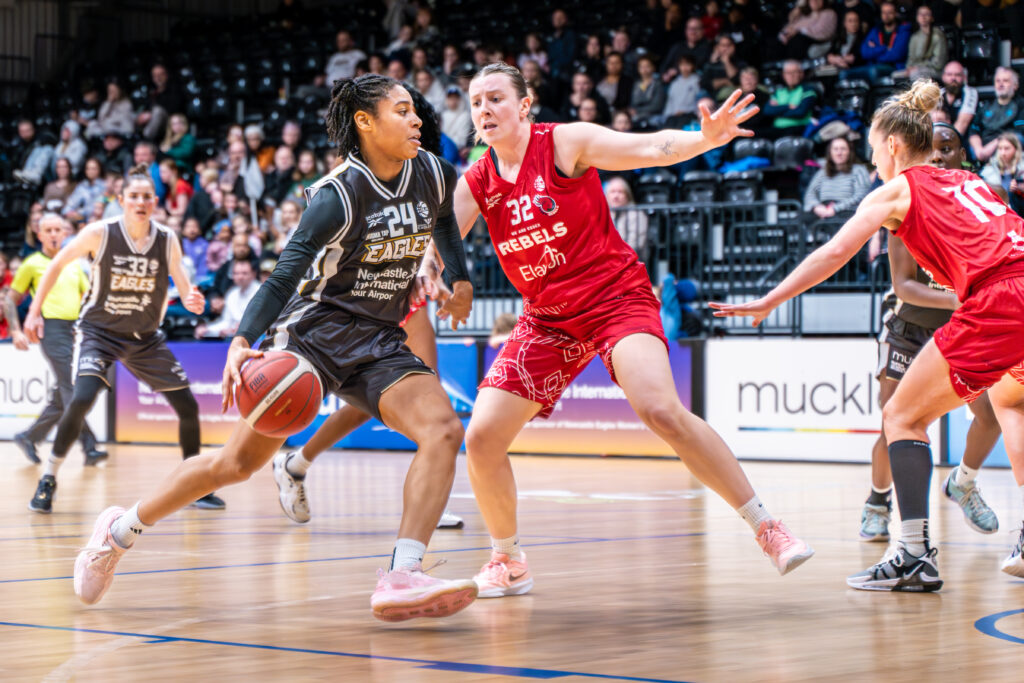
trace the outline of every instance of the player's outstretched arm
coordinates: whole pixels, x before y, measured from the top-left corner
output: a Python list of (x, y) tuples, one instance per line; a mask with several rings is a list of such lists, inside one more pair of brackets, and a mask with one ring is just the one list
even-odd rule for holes
[(917, 264), (901, 239), (894, 235), (890, 235), (888, 252), (892, 282), (895, 293), (898, 298), (909, 304), (929, 308), (955, 310), (959, 305), (959, 301), (954, 293), (935, 289), (917, 280)]
[(451, 296), (445, 297), (437, 316), (442, 319), (451, 318), (452, 329), (457, 329), (459, 324), (466, 322), (471, 311), (473, 296), (473, 290), (469, 275), (469, 269), (459, 224), (456, 217), (454, 196), (457, 192), (456, 171), (449, 163), (443, 161), (442, 168), (445, 175), (445, 185), (448, 190), (439, 207), (439, 214), (433, 229), (433, 243), (442, 259), (444, 279), (451, 289)]
[(904, 177), (900, 176), (869, 194), (862, 202), (857, 211), (829, 241), (813, 252), (776, 287), (764, 297), (744, 304), (731, 304), (709, 301), (709, 306), (715, 310), (715, 317), (752, 317), (754, 326), (758, 325), (778, 306), (828, 278), (855, 255), (871, 237), (880, 225), (886, 225), (893, 219), (901, 220), (906, 215), (910, 199), (909, 187)]
[(55, 256), (45, 271), (37, 288), (25, 320), (24, 331), (31, 343), (38, 343), (43, 334), (43, 321), (41, 315), (42, 305), (65, 267), (79, 258), (96, 253), (101, 243), (105, 226), (101, 223), (94, 223), (87, 226), (63, 248)]
[(758, 107), (750, 106), (754, 98), (753, 93), (741, 98), (741, 91), (736, 89), (715, 112), (702, 105), (700, 111), (702, 119), (700, 131), (665, 130), (654, 133), (622, 133), (594, 124), (578, 122), (559, 126), (554, 130), (556, 163), (560, 169), (567, 172), (571, 169), (574, 176), (591, 166), (611, 171), (674, 165), (727, 143), (736, 137), (750, 137), (754, 133), (740, 126), (759, 111)]
[(187, 273), (182, 265), (183, 255), (181, 245), (177, 239), (170, 239), (170, 248), (169, 272), (184, 307), (195, 315), (201, 315), (205, 309), (205, 298), (198, 288), (193, 288)]

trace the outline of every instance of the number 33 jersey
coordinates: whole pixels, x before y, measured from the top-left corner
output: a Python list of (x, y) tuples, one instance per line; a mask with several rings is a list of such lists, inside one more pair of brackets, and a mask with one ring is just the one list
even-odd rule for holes
[(132, 339), (141, 339), (155, 332), (161, 324), (166, 307), (169, 285), (169, 266), (171, 242), (177, 238), (169, 227), (150, 220), (149, 236), (141, 247), (130, 237), (121, 218), (105, 221), (103, 235), (90, 270), (90, 283), (79, 318), (82, 321), (93, 325), (116, 337)]
[(590, 168), (579, 178), (566, 178), (557, 171), (554, 160), (554, 124), (533, 124), (527, 149), (515, 182), (511, 183), (499, 176), (491, 149), (467, 171), (465, 178), (487, 224), (496, 254), (507, 277), (523, 296), (526, 313), (543, 318), (565, 319), (639, 287), (651, 289), (646, 271), (634, 252), (617, 233), (595, 168)]
[(963, 302), (981, 284), (1024, 275), (1024, 220), (1007, 207), (978, 175), (962, 170), (937, 168), (929, 166), (914, 166), (902, 172), (910, 187), (911, 207), (895, 234), (900, 237), (917, 262), (936, 283), (954, 291)]

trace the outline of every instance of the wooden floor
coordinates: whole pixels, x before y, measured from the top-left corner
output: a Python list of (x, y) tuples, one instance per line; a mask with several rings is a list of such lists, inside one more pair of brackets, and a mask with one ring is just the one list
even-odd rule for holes
[[(940, 567), (947, 585), (939, 594), (915, 595), (858, 592), (846, 588), (844, 577), (878, 560), (885, 547), (857, 542), (859, 511), (868, 486), (866, 466), (749, 463), (746, 467), (763, 501), (818, 550), (811, 562), (781, 578), (761, 554), (748, 529), (723, 502), (700, 487), (677, 462), (664, 460), (516, 457), (521, 503), (521, 533), (537, 583), (529, 596), (479, 601), (452, 618), (387, 624), (373, 620), (368, 606), (377, 568), (387, 563), (399, 517), (400, 489), (409, 455), (385, 453), (329, 453), (309, 475), (313, 522), (296, 526), (281, 514), (268, 467), (247, 483), (221, 492), (228, 504), (226, 512), (182, 511), (146, 534), (120, 564), (118, 578), (100, 605), (86, 608), (74, 597), (70, 575), (76, 551), (84, 543), (96, 513), (110, 503), (131, 504), (177, 462), (174, 449), (115, 446), (107, 467), (84, 471), (75, 454), (62, 471), (53, 515), (46, 517), (26, 511), (38, 474), (9, 443), (0, 443), (0, 644), (0, 681), (320, 680), (422, 682), (513, 681), (517, 679), (717, 681), (1019, 680), (1024, 654), (1024, 583), (997, 571), (1020, 525), (1020, 500), (1008, 470), (983, 471), (981, 485), (1004, 528), (988, 537), (968, 530), (957, 507), (937, 495), (942, 471), (933, 478), (933, 536), (941, 541)], [(435, 573), (447, 577), (470, 577), (486, 558), (488, 542), (460, 459), (451, 508), (466, 519), (466, 529), (436, 533), (427, 559), (448, 559)]]

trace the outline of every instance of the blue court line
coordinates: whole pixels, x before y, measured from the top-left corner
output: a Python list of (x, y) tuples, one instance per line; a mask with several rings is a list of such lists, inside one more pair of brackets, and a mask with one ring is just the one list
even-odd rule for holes
[(1016, 609), (990, 615), (977, 620), (974, 625), (977, 630), (986, 635), (1004, 640), (1016, 644), (1024, 644), (1024, 638), (1010, 635), (1000, 630), (997, 626), (997, 622), (1006, 617), (1018, 614), (1024, 613), (1024, 609)]
[[(288, 527), (277, 530), (261, 531), (225, 531), (153, 532), (146, 532), (146, 537), (159, 536), (175, 537), (200, 535), (207, 536), (242, 536), (261, 535), (286, 536), (291, 528), (300, 533), (301, 527)], [(346, 532), (342, 531), (319, 531), (307, 530), (303, 533), (312, 536), (394, 536), (395, 532), (391, 530), (387, 531)], [(0, 542), (77, 539), (84, 539), (83, 534), (65, 534), (61, 535), (0, 538)], [(598, 537), (532, 535), (531, 538), (557, 539), (584, 542), (598, 540), (603, 540)], [(461, 531), (458, 538), (490, 538), (486, 532), (469, 532)], [(442, 530), (446, 533), (458, 530)]]
[[(390, 558), (392, 553), (355, 556), (322, 558), (287, 561), (281, 561), (179, 568), (118, 572), (120, 576), (143, 574), (176, 573), (180, 572), (210, 570), (287, 565), (369, 559)], [(557, 541), (523, 544), (526, 547), (532, 547), (589, 543), (618, 542), (692, 537), (706, 535), (705, 531), (688, 533), (616, 538), (598, 538), (568, 541)], [(0, 580), (0, 584), (73, 579), (73, 575)], [(468, 548), (446, 549), (439, 551), (439, 553), (477, 552), (491, 550), (490, 545)]]
[(505, 676), (546, 680), (572, 676), (605, 680), (631, 681), (646, 683), (686, 683), (678, 680), (650, 678), (520, 667), (512, 667), (387, 656), (337, 651), (320, 650), (205, 639), (91, 629), (8, 622), (0, 622), (0, 626), (41, 629), (139, 638), (148, 644), (159, 644), (171, 642), (181, 642), (286, 652), (416, 664), (419, 669)]

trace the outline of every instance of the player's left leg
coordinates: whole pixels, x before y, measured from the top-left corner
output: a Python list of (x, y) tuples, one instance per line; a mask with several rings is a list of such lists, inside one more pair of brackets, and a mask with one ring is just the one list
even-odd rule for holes
[(665, 343), (653, 334), (639, 333), (626, 336), (617, 341), (611, 351), (611, 365), (616, 379), (633, 408), (644, 423), (669, 444), (691, 472), (732, 506), (751, 527), (765, 553), (769, 555), (779, 572), (785, 574), (811, 557), (814, 553), (807, 544), (793, 536), (785, 526), (769, 514), (756, 495), (738, 461), (719, 435), (705, 422), (688, 411), (679, 399), (672, 375)]
[(38, 483), (36, 492), (29, 504), (29, 509), (35, 512), (46, 514), (50, 514), (57, 485), (56, 478), (57, 472), (65, 460), (68, 450), (80, 433), (88, 413), (101, 390), (107, 388), (105, 381), (98, 376), (80, 374), (75, 383), (72, 399), (65, 407), (65, 411), (58, 425), (50, 456), (45, 463), (44, 472)]
[(935, 559), (937, 550), (930, 545), (927, 528), (929, 488), (933, 464), (927, 433), (928, 426), (943, 415), (963, 403), (950, 382), (950, 368), (934, 341), (929, 341), (914, 360), (883, 412), (883, 426), (889, 446), (890, 463), (902, 522), (901, 539), (896, 553), (864, 571), (847, 578), (848, 585), (857, 589), (926, 592), (938, 590), (942, 585)]
[(383, 423), (416, 442), (418, 449), (408, 470), (404, 484), (402, 517), (389, 571), (382, 574), (371, 600), (374, 616), (382, 620), (395, 621), (418, 617), (438, 617), (450, 615), (469, 605), (477, 597), (477, 584), (471, 580), (443, 580), (428, 576), (423, 571), (422, 562), (426, 547), (446, 505), (454, 477), (456, 456), (465, 432), (435, 374), (407, 374), (381, 393), (378, 408)]
[(997, 516), (984, 500), (975, 479), (980, 469), (1001, 435), (1001, 430), (989, 396), (989, 392), (984, 392), (969, 406), (974, 416), (968, 429), (965, 448), (960, 464), (951, 470), (943, 485), (943, 492), (946, 497), (955, 502), (961, 507), (968, 525), (973, 529), (981, 533), (990, 534), (995, 533), (999, 527)]
[[(186, 387), (180, 389), (165, 391), (163, 395), (177, 415), (179, 422), (179, 441), (182, 451), (183, 459), (194, 457), (199, 454), (201, 441), (200, 432), (199, 406), (190, 388)], [(212, 492), (191, 503), (194, 508), (224, 510), (226, 506), (222, 499)]]
[[(1004, 435), (1004, 444), (1024, 503), (1024, 363), (1006, 375), (989, 391), (992, 405)], [(1011, 552), (1001, 565), (1002, 571), (1024, 579), (1024, 527), (1019, 536)]]

